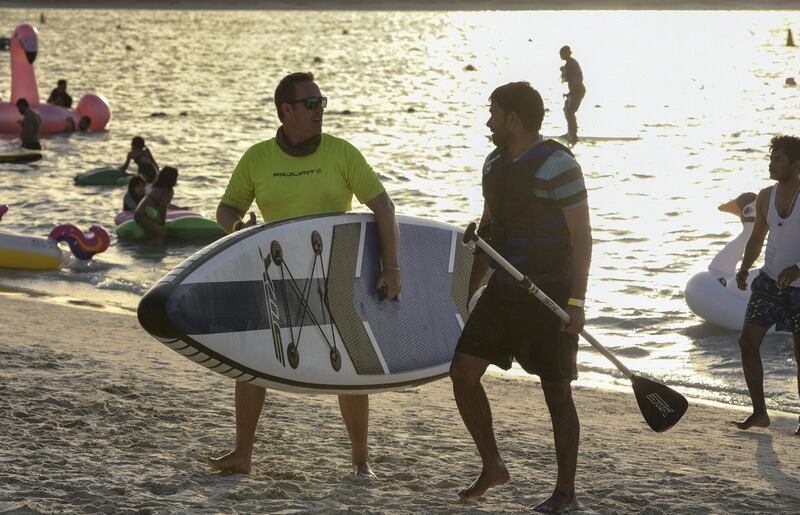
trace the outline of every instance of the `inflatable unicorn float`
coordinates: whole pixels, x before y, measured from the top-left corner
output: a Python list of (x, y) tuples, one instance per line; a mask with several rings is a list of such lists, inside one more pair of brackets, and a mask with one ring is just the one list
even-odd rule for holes
[[(753, 279), (758, 276), (760, 269), (754, 268), (749, 271), (746, 290), (738, 290), (735, 277), (736, 268), (743, 255), (746, 244), (753, 230), (756, 212), (755, 203), (757, 195), (749, 191), (740, 195), (735, 199), (719, 206), (719, 210), (739, 217), (741, 224), (741, 232), (732, 240), (725, 245), (712, 260), (707, 269), (692, 276), (687, 283), (684, 292), (685, 299), (692, 312), (711, 324), (731, 330), (740, 330), (743, 325), (745, 313), (750, 294), (750, 285)], [(775, 331), (773, 326), (769, 332)]]
[[(54, 227), (46, 238), (36, 237), (5, 231), (0, 231), (0, 268), (9, 268), (29, 270), (53, 270), (59, 268), (64, 260), (64, 255), (59, 247), (58, 242), (67, 242), (74, 256), (81, 260), (89, 260), (96, 254), (103, 252), (109, 247), (109, 235), (101, 226), (90, 226), (91, 237), (87, 236), (72, 224), (63, 224)], [(0, 219), (8, 211), (8, 207), (0, 204)]]
[(9, 102), (0, 101), (0, 132), (17, 134), (21, 132), (21, 127), (18, 122), (22, 117), (16, 106), (17, 99), (25, 98), (30, 106), (39, 113), (42, 119), (42, 134), (50, 134), (74, 131), (78, 128), (94, 131), (105, 129), (111, 117), (110, 108), (103, 98), (94, 94), (88, 94), (82, 97), (74, 110), (40, 102), (33, 66), (38, 51), (38, 31), (30, 25), (24, 24), (17, 27), (11, 38), (10, 49), (11, 75), (11, 98)]

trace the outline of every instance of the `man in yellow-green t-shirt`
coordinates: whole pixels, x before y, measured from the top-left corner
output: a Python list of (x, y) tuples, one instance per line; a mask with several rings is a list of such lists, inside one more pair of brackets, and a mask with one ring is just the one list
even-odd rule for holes
[[(293, 73), (282, 79), (276, 90), (274, 98), (281, 125), (275, 138), (256, 144), (246, 151), (236, 167), (217, 209), (217, 221), (228, 233), (256, 224), (255, 214), (250, 211), (248, 221), (242, 219), (255, 199), (264, 221), (271, 221), (307, 215), (350, 210), (353, 195), (374, 212), (380, 243), (382, 269), (375, 288), (386, 288), (387, 298), (395, 298), (401, 289), (397, 224), (394, 213), (394, 206), (376, 174), (356, 148), (344, 140), (322, 133), (322, 118), (327, 102), (310, 73)], [(265, 388), (247, 383), (236, 382), (236, 445), (234, 450), (218, 458), (208, 458), (208, 463), (215, 469), (227, 472), (249, 473), (256, 429), (265, 398)], [(351, 442), (354, 473), (358, 477), (375, 478), (369, 463), (367, 440), (369, 405), (368, 395), (339, 395), (339, 405)]]

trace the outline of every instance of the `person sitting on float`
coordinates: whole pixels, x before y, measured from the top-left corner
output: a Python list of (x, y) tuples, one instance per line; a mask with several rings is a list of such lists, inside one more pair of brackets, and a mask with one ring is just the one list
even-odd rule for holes
[(127, 155), (126, 162), (119, 168), (123, 171), (126, 171), (131, 161), (134, 161), (138, 167), (138, 174), (143, 177), (146, 183), (154, 186), (158, 175), (158, 166), (150, 150), (146, 147), (144, 139), (139, 136), (132, 138), (131, 146), (131, 150)]
[(154, 237), (159, 244), (164, 244), (166, 240), (166, 232), (165, 228), (167, 209), (180, 210), (184, 208), (171, 204), (174, 193), (174, 188), (177, 182), (178, 172), (176, 168), (166, 165), (159, 173), (151, 191), (145, 195), (134, 211), (134, 218), (137, 223), (142, 226), (148, 236)]
[(57, 81), (57, 87), (53, 89), (46, 103), (66, 108), (71, 108), (72, 104), (72, 97), (67, 92), (67, 82), (64, 78)]

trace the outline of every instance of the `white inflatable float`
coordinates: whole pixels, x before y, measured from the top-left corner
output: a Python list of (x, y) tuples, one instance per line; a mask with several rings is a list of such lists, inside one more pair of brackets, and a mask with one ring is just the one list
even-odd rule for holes
[(692, 276), (686, 285), (684, 294), (687, 304), (693, 313), (710, 323), (731, 330), (741, 330), (750, 293), (750, 283), (760, 273), (760, 269), (751, 269), (747, 280), (748, 288), (744, 292), (737, 287), (735, 277), (737, 266), (741, 259), (747, 242), (752, 232), (755, 219), (755, 193), (744, 193), (734, 200), (719, 206), (720, 211), (731, 213), (739, 217), (742, 224), (742, 231), (716, 255), (709, 265), (707, 270), (699, 272)]

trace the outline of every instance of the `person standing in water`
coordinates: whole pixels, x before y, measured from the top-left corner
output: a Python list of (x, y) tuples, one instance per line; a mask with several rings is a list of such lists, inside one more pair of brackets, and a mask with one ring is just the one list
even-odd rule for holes
[(41, 150), (42, 148), (40, 141), (41, 135), (42, 120), (40, 114), (30, 107), (28, 101), (23, 98), (19, 98), (16, 103), (18, 110), (23, 118), (17, 122), (21, 125), (21, 147), (30, 150)]
[(572, 53), (569, 46), (563, 46), (559, 51), (561, 59), (566, 63), (560, 68), (562, 81), (567, 83), (568, 87), (568, 91), (565, 95), (564, 111), (567, 123), (568, 129), (566, 136), (567, 141), (571, 144), (575, 144), (578, 139), (577, 133), (578, 129), (576, 115), (586, 91), (583, 81), (583, 76), (581, 68), (577, 61), (572, 57)]
[[(242, 219), (254, 200), (265, 222), (321, 213), (350, 211), (353, 195), (374, 213), (377, 228), (382, 268), (375, 288), (386, 289), (386, 298), (395, 298), (401, 290), (398, 228), (393, 205), (378, 176), (359, 151), (347, 141), (322, 132), (322, 124), (327, 98), (323, 96), (311, 73), (293, 73), (283, 78), (275, 89), (274, 102), (281, 125), (274, 138), (255, 144), (245, 152), (236, 167), (217, 209), (217, 221), (224, 230), (231, 233), (256, 224), (255, 214), (251, 212), (247, 222)], [(263, 386), (237, 381), (235, 386), (236, 434), (235, 450), (223, 456), (206, 460), (211, 467), (223, 472), (249, 473), (257, 426), (265, 400), (266, 390)], [(368, 439), (369, 399), (367, 395), (339, 395), (339, 407), (350, 439), (353, 470), (356, 477), (376, 478), (369, 464)]]
[(138, 169), (138, 174), (143, 177), (148, 185), (153, 185), (157, 179), (158, 173), (158, 166), (153, 156), (142, 137), (137, 136), (132, 139), (131, 146), (131, 150), (127, 155), (126, 161), (120, 168), (121, 171), (126, 171), (131, 161), (136, 162)]
[[(775, 136), (770, 143), (769, 176), (777, 183), (760, 191), (756, 200), (756, 216), (752, 234), (747, 243), (740, 268), (736, 275), (737, 286), (742, 290), (746, 290), (749, 270), (760, 255), (765, 239), (767, 243), (765, 258), (760, 274), (751, 282), (751, 292), (739, 341), (745, 378), (751, 398), (753, 413), (741, 422), (732, 422), (740, 429), (769, 426), (770, 422), (766, 407), (763, 383), (763, 368), (759, 350), (766, 332), (774, 325), (778, 331), (792, 332), (795, 358), (798, 369), (797, 385), (800, 396), (800, 208), (796, 205), (800, 191), (800, 138), (788, 136)], [(794, 434), (800, 435), (800, 421)]]
[[(535, 507), (534, 511), (557, 513), (579, 508), (575, 488), (580, 425), (571, 390), (571, 382), (577, 378), (576, 358), (579, 334), (585, 321), (583, 309), (591, 258), (592, 241), (587, 194), (580, 166), (566, 147), (539, 134), (544, 115), (544, 106), (541, 95), (526, 82), (514, 82), (499, 87), (490, 95), (490, 117), (487, 123), (496, 147), (484, 162), (482, 184), (485, 202), (479, 231), (497, 251), (529, 278), (569, 314), (570, 322), (565, 324), (541, 302), (519, 286), (518, 282), (502, 268), (497, 268), (475, 306), (458, 341), (450, 371), (457, 408), (479, 451), (483, 467), (479, 477), (458, 495), (464, 499), (479, 498), (489, 489), (506, 483), (510, 477), (496, 444), (489, 401), (480, 379), (490, 364), (508, 370), (514, 359), (529, 373), (539, 375), (553, 426), (557, 468), (556, 485), (551, 496)], [(479, 287), (489, 269), (489, 258), (484, 252), (476, 250), (469, 283), (468, 299)]]

